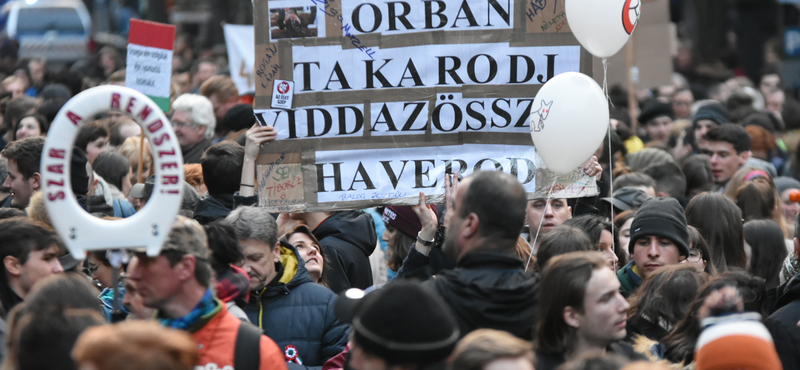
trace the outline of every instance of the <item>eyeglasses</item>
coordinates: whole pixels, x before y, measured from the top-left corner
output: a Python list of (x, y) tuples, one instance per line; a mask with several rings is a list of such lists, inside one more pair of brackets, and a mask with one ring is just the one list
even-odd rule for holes
[(703, 255), (702, 251), (701, 251), (697, 249), (689, 249), (689, 252), (687, 258), (686, 256), (686, 261), (696, 263), (696, 262), (700, 262), (702, 259)]
[(195, 127), (196, 125), (190, 121), (183, 122), (177, 121), (173, 120), (170, 120), (171, 125), (176, 128), (179, 127)]
[(99, 267), (99, 265), (87, 264), (87, 266), (83, 267), (82, 272), (86, 275), (90, 277), (91, 277), (95, 274)]

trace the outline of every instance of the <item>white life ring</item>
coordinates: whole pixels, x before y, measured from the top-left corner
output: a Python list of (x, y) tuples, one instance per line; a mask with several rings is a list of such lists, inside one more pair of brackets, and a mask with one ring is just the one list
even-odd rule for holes
[[(73, 256), (83, 258), (88, 250), (121, 249), (145, 249), (149, 257), (158, 255), (162, 245), (172, 226), (181, 204), (184, 177), (182, 153), (169, 119), (149, 97), (133, 89), (119, 86), (106, 85), (85, 90), (68, 101), (57, 114), (48, 133), (41, 158), (40, 171), (46, 208), (54, 228), (62, 238)], [(141, 127), (150, 144), (156, 177), (156, 181), (150, 200), (141, 210), (131, 217), (121, 220), (105, 220), (92, 216), (82, 208), (72, 194), (70, 168), (74, 139), (80, 128), (95, 114), (108, 109), (114, 109), (129, 113)]]

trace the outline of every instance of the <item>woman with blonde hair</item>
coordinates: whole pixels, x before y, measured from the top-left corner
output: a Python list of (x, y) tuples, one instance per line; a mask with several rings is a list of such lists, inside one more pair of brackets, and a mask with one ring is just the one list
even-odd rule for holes
[[(133, 136), (126, 139), (118, 149), (118, 152), (124, 156), (130, 161), (132, 174), (133, 174), (131, 182), (135, 185), (139, 180), (138, 173), (140, 165), (140, 153), (141, 137), (137, 136)], [(141, 155), (142, 163), (143, 163), (141, 175), (142, 182), (154, 173), (152, 155), (150, 150), (149, 143), (145, 140), (143, 147), (143, 155)]]

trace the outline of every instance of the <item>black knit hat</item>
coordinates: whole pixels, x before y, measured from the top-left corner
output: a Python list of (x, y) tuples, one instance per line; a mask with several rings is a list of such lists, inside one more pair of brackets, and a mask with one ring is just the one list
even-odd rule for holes
[(718, 125), (725, 123), (731, 122), (729, 114), (726, 108), (722, 104), (716, 103), (710, 103), (700, 108), (699, 108), (693, 119), (693, 125), (697, 126), (696, 125), (699, 120), (709, 120), (714, 121)]
[(256, 120), (252, 106), (247, 104), (237, 104), (230, 108), (225, 114), (222, 119), (222, 126), (228, 130), (233, 131), (238, 131), (251, 128), (255, 124)]
[(670, 104), (665, 103), (658, 101), (653, 101), (643, 106), (641, 113), (638, 118), (638, 121), (643, 124), (645, 124), (649, 121), (656, 118), (663, 116), (668, 116), (673, 119), (675, 118), (674, 110)]
[(688, 256), (689, 252), (689, 238), (687, 224), (683, 209), (678, 201), (674, 198), (668, 197), (662, 198), (654, 198), (644, 202), (635, 216), (630, 229), (631, 234), (628, 249), (632, 255), (634, 247), (637, 240), (644, 237), (651, 236), (663, 237), (672, 241), (678, 248), (681, 256)]
[(441, 298), (426, 291), (419, 284), (407, 281), (396, 281), (365, 296), (359, 289), (349, 289), (339, 294), (334, 311), (339, 318), (351, 324), (354, 342), (367, 352), (383, 359), (389, 363), (414, 364), (430, 364), (445, 360), (451, 353), (459, 339), (460, 332), (451, 310)]

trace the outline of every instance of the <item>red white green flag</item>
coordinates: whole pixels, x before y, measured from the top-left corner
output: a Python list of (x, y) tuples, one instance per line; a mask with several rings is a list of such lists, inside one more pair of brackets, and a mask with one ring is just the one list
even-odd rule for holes
[(130, 24), (129, 41), (127, 55), (126, 86), (140, 91), (152, 99), (165, 112), (170, 110), (170, 90), (173, 49), (175, 34), (175, 25), (170, 25), (133, 19)]

